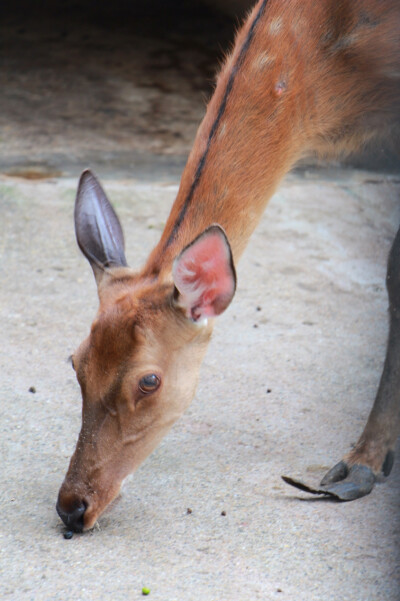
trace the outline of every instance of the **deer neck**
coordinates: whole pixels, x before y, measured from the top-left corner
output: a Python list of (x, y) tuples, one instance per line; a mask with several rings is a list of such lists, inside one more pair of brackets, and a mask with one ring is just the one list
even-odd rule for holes
[(160, 241), (150, 257), (145, 269), (146, 273), (157, 273), (170, 268), (172, 262), (179, 252), (209, 225), (216, 223), (224, 228), (231, 245), (235, 262), (240, 257), (263, 212), (267, 201), (274, 192), (279, 181), (297, 159), (300, 153), (301, 141), (299, 134), (298, 98), (294, 98), (288, 89), (287, 75), (281, 61), (263, 46), (267, 45), (263, 28), (263, 17), (268, 5), (268, 0), (262, 0), (255, 8), (252, 16), (239, 34), (233, 53), (227, 60), (219, 76), (216, 88), (196, 137), (195, 143), (182, 176), (180, 187)]

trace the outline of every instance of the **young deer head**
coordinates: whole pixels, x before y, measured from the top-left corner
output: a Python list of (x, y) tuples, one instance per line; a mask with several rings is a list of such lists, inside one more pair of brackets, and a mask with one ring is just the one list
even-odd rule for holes
[(92, 527), (101, 513), (119, 492), (122, 482), (150, 453), (192, 400), (196, 387), (200, 365), (212, 332), (212, 318), (225, 310), (234, 295), (236, 280), (230, 247), (224, 232), (219, 225), (211, 225), (180, 252), (172, 264), (164, 265), (156, 276), (132, 271), (125, 260), (122, 228), (114, 211), (99, 183), (88, 170), (80, 178), (75, 208), (75, 226), (78, 245), (92, 266), (98, 288), (99, 309), (88, 336), (73, 355), (72, 360), (82, 394), (82, 425), (77, 444), (58, 497), (57, 511), (66, 525), (77, 532)]

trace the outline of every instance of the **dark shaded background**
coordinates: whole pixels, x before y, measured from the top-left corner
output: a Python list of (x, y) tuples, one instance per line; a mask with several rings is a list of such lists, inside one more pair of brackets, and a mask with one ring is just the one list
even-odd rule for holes
[[(225, 51), (230, 47), (240, 17), (218, 11), (214, 3), (195, 0), (147, 0), (143, 2), (124, 0), (59, 0), (36, 2), (17, 0), (2, 6), (0, 26), (0, 173), (35, 178), (56, 174), (76, 176), (87, 164), (104, 174), (127, 175), (143, 179), (150, 179), (155, 172), (163, 178), (176, 180), (180, 175), (213, 88), (214, 77)], [(360, 157), (346, 162), (350, 165), (391, 170), (398, 165), (398, 159), (390, 150), (374, 145)]]

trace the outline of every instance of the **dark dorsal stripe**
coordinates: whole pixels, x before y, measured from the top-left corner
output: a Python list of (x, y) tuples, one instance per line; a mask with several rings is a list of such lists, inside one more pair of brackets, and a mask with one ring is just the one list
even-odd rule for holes
[(255, 17), (245, 41), (241, 49), (237, 60), (231, 71), (224, 95), (215, 120), (210, 131), (206, 148), (198, 164), (192, 184), (175, 223), (172, 231), (166, 243), (164, 248), (167, 248), (175, 238), (193, 198), (194, 193), (198, 185), (206, 162), (210, 147), (226, 108), (227, 102), (231, 93), (236, 75), (243, 63), (248, 49), (254, 36), (256, 27), (265, 10), (268, 0), (264, 0), (261, 5)]

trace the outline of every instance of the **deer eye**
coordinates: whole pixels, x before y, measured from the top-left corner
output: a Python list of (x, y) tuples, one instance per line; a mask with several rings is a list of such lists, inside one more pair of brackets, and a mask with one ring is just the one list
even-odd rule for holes
[(139, 390), (144, 394), (148, 394), (153, 392), (159, 388), (161, 381), (159, 377), (155, 374), (148, 374), (140, 379), (139, 384)]

